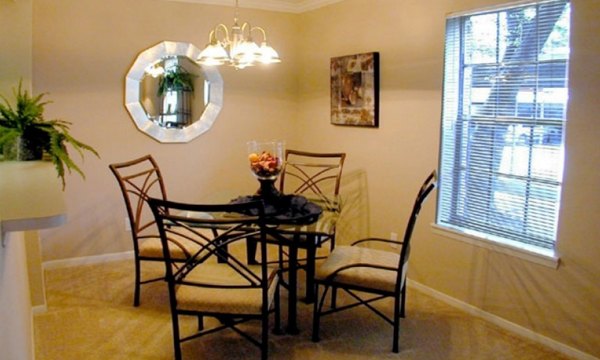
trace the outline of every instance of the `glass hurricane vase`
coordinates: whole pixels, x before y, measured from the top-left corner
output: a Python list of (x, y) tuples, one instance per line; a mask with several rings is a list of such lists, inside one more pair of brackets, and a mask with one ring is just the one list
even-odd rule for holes
[(281, 141), (267, 141), (263, 142), (257, 141), (251, 141), (247, 143), (248, 151), (248, 157), (252, 174), (256, 177), (260, 184), (260, 187), (256, 194), (267, 202), (272, 202), (277, 200), (281, 197), (281, 193), (275, 188), (275, 183), (283, 167), (283, 160), (285, 143)]

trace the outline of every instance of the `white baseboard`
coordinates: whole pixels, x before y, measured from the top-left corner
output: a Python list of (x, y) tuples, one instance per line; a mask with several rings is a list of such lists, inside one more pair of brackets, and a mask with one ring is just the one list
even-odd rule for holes
[(46, 270), (83, 265), (88, 265), (101, 263), (122, 260), (129, 259), (133, 259), (133, 251), (125, 251), (127, 252), (105, 254), (101, 255), (90, 256), (73, 258), (56, 260), (47, 261), (42, 264), (43, 269)]
[(582, 360), (600, 360), (599, 358), (545, 336), (495, 315), (469, 304), (440, 292), (408, 278), (407, 285), (443, 302), (449, 305), (460, 309), (473, 316), (475, 316), (492, 323), (506, 330), (538, 343), (542, 344), (567, 356)]

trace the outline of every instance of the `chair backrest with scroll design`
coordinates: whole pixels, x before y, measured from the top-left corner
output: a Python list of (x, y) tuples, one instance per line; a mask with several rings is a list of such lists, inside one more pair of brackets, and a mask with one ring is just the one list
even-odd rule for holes
[[(110, 164), (109, 167), (115, 176), (119, 184), (125, 203), (134, 240), (134, 247), (137, 247), (138, 234), (140, 236), (149, 228), (153, 227), (155, 222), (154, 218), (147, 203), (148, 197), (154, 197), (166, 200), (167, 196), (164, 181), (159, 167), (154, 158), (150, 154), (130, 161), (120, 163)], [(156, 230), (153, 228), (152, 232), (156, 234)]]
[(280, 191), (287, 194), (299, 194), (322, 201), (326, 206), (337, 206), (343, 167), (346, 155), (345, 153), (321, 153), (287, 149), (285, 153), (285, 163), (284, 168), (280, 176)]
[[(164, 279), (164, 276), (141, 280), (141, 261), (163, 261), (162, 247), (155, 220), (148, 203), (150, 197), (166, 200), (167, 196), (165, 184), (158, 164), (150, 154), (145, 156), (125, 162), (110, 164), (109, 168), (117, 179), (126, 207), (133, 243), (135, 266), (135, 277), (134, 306), (138, 306), (140, 302), (140, 285), (147, 283)], [(184, 261), (201, 245), (182, 239), (172, 240), (170, 247), (174, 261)]]
[[(228, 327), (243, 336), (261, 349), (261, 358), (266, 359), (268, 355), (268, 338), (269, 314), (275, 313), (275, 330), (279, 331), (279, 282), (278, 269), (263, 261), (260, 265), (249, 264), (233, 252), (228, 252), (228, 246), (243, 242), (249, 237), (257, 238), (262, 259), (267, 257), (266, 232), (275, 230), (266, 228), (263, 203), (259, 201), (222, 204), (194, 204), (180, 203), (150, 198), (149, 203), (156, 219), (162, 243), (165, 262), (166, 278), (168, 286), (172, 319), (175, 359), (182, 359), (180, 343), (205, 335), (211, 334)], [(180, 266), (175, 268), (170, 258), (170, 253), (167, 249), (169, 239), (185, 238), (203, 245)], [(180, 331), (179, 317), (186, 315), (198, 316), (199, 326), (197, 333), (190, 334), (190, 330), (183, 325)], [(237, 325), (250, 320), (260, 320), (262, 330), (258, 336)], [(221, 323), (204, 329), (203, 317), (214, 317)]]

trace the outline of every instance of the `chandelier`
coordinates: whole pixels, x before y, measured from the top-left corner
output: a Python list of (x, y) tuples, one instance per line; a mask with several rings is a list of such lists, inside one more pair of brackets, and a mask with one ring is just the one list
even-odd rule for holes
[[(198, 64), (210, 66), (217, 66), (225, 64), (229, 64), (237, 69), (241, 69), (258, 64), (268, 64), (281, 62), (278, 53), (271, 47), (267, 45), (266, 33), (263, 28), (256, 26), (252, 26), (246, 21), (240, 26), (238, 22), (238, 0), (236, 0), (234, 19), (234, 23), (230, 31), (223, 23), (217, 25), (209, 34), (209, 44), (202, 50), (197, 59)], [(252, 32), (259, 32), (262, 36), (262, 41), (260, 47), (252, 40)]]

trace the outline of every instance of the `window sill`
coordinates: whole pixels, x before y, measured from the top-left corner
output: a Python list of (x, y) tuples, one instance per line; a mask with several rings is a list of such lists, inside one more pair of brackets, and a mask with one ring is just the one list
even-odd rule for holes
[(447, 227), (436, 224), (431, 224), (435, 233), (448, 238), (460, 241), (497, 252), (509, 255), (551, 268), (557, 269), (559, 265), (560, 259), (553, 250), (542, 249), (515, 242), (501, 241), (480, 237)]

